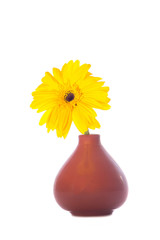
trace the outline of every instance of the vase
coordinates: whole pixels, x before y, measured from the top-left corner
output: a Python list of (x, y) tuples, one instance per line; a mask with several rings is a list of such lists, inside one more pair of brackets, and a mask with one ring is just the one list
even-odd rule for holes
[(107, 152), (102, 145), (100, 141), (100, 135), (79, 135), (79, 141), (78, 146), (59, 172), (55, 180), (54, 187), (54, 195), (57, 202), (62, 208), (68, 211), (75, 216), (95, 216), (108, 215), (112, 214), (113, 210), (121, 206), (125, 201), (127, 197), (128, 191), (128, 187), (126, 178), (124, 174), (120, 168), (110, 155)]

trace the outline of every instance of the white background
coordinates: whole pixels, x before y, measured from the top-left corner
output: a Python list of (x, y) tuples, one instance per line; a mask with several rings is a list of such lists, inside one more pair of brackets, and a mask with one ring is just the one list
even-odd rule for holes
[[(30, 1), (9, 1), (1, 0), (0, 5), (0, 93), (0, 136), (1, 140), (0, 161), (0, 240), (17, 240), (90, 239), (128, 240), (143, 239), (160, 240), (160, 230), (158, 230), (160, 219), (160, 166), (160, 118), (159, 114), (160, 106), (160, 2), (154, 0), (114, 1), (100, 0), (96, 1), (84, 0), (78, 1), (74, 0)], [(101, 140), (103, 145), (121, 167), (127, 177), (129, 185), (129, 195), (126, 203), (109, 217), (85, 218), (74, 217), (59, 207), (55, 201), (52, 191), (53, 182), (60, 168), (71, 154), (77, 145), (79, 132), (73, 124), (66, 140), (57, 138), (55, 132), (47, 133), (45, 126), (40, 127), (38, 123), (41, 115), (29, 107), (32, 100), (31, 92), (39, 85), (46, 71), (52, 71), (52, 67), (61, 68), (63, 64), (71, 59), (92, 64), (91, 71), (95, 76), (101, 76), (110, 88), (111, 110), (107, 111), (98, 111), (98, 119), (101, 124), (101, 129), (90, 132), (101, 134)]]

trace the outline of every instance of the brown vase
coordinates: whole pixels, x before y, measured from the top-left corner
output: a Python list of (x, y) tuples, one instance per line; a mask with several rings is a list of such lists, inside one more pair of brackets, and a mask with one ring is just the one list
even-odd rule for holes
[(128, 192), (128, 188), (126, 179), (121, 169), (107, 152), (101, 144), (100, 139), (100, 135), (79, 135), (79, 143), (77, 147), (66, 163), (64, 165), (57, 176), (55, 180), (54, 187), (54, 195), (57, 202), (62, 208), (71, 212), (71, 214), (78, 216), (94, 216), (107, 215), (111, 214), (113, 210), (121, 206), (125, 201), (127, 197)]

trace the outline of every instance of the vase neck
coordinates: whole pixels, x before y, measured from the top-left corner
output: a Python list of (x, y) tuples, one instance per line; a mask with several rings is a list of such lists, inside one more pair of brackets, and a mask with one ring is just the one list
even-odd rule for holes
[(79, 135), (79, 144), (97, 144), (95, 145), (100, 144), (100, 135), (96, 134), (90, 134), (88, 135)]

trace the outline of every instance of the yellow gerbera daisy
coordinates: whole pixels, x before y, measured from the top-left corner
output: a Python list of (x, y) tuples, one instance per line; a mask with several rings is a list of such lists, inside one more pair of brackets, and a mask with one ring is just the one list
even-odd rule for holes
[(79, 59), (74, 62), (72, 60), (62, 66), (62, 70), (56, 69), (58, 68), (53, 68), (53, 76), (47, 71), (42, 79), (42, 83), (32, 94), (34, 99), (30, 105), (32, 109), (38, 109), (37, 113), (40, 112), (45, 111), (39, 122), (40, 125), (46, 124), (48, 131), (56, 129), (57, 135), (59, 137), (66, 137), (73, 121), (79, 131), (83, 134), (90, 129), (100, 128), (100, 124), (95, 118), (97, 115), (93, 108), (96, 108), (106, 110), (110, 109), (110, 105), (107, 103), (111, 100), (107, 97), (108, 95), (109, 87), (101, 87), (104, 85), (104, 81), (98, 81), (102, 78), (90, 76), (93, 75), (88, 71), (91, 66), (90, 64), (84, 64), (80, 66)]

